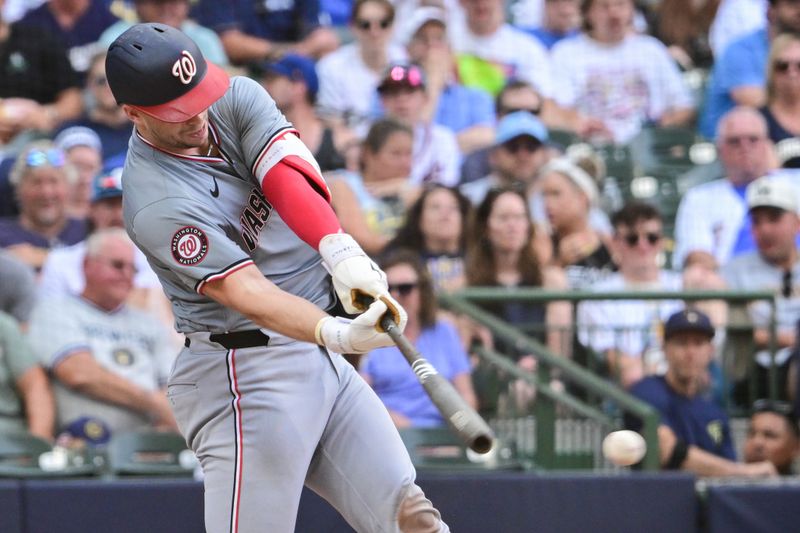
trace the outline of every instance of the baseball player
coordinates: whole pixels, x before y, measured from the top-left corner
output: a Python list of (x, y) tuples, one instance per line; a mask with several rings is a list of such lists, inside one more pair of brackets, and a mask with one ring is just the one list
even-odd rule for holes
[[(135, 126), (123, 174), (124, 214), (128, 233), (146, 255), (172, 303), (178, 330), (186, 335), (185, 347), (178, 356), (168, 382), (168, 396), (180, 429), (201, 462), (205, 476), (205, 519), (208, 532), (290, 532), (294, 527), (300, 494), (304, 484), (328, 500), (356, 530), (364, 532), (438, 532), (450, 531), (415, 482), (415, 470), (384, 406), (340, 353), (362, 353), (392, 343), (377, 323), (389, 311), (402, 330), (406, 321), (405, 311), (388, 293), (385, 276), (349, 235), (342, 233), (329, 203), (329, 191), (312, 156), (261, 85), (244, 77), (228, 78), (224, 71), (204, 59), (196, 44), (174, 27), (151, 23), (134, 25), (110, 45), (105, 66), (110, 88)], [(351, 321), (329, 314), (338, 300), (348, 313), (364, 312)], [(355, 299), (361, 293), (376, 299), (365, 311)]]

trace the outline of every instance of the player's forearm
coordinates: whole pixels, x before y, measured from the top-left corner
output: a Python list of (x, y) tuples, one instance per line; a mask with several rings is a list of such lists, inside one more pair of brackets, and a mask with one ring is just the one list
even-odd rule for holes
[(17, 387), (22, 395), (28, 430), (32, 434), (49, 440), (53, 440), (55, 423), (55, 407), (53, 395), (46, 374), (41, 367), (37, 366), (24, 373), (17, 381)]
[(317, 306), (306, 300), (283, 291), (265, 278), (256, 267), (251, 265), (240, 270), (223, 279), (207, 284), (204, 289), (204, 294), (225, 306), (236, 310), (258, 325), (302, 341), (315, 342), (315, 329), (318, 322), (328, 315)]

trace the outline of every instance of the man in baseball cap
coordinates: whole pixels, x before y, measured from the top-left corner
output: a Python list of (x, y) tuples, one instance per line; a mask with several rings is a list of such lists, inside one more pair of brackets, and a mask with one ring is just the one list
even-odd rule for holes
[(186, 121), (196, 116), (224, 95), (229, 86), (230, 80), (224, 70), (212, 63), (206, 61), (197, 45), (181, 31), (165, 24), (148, 23), (134, 25), (117, 38), (109, 47), (106, 60), (106, 77), (118, 104), (127, 104), (146, 114), (166, 122), (176, 123)]

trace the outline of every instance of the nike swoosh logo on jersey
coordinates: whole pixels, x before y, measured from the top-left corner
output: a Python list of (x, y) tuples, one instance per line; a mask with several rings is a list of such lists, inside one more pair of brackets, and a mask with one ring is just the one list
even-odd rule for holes
[(215, 177), (213, 177), (214, 187), (214, 189), (209, 189), (210, 194), (211, 192), (212, 197), (217, 198), (219, 195), (219, 189), (217, 181)]

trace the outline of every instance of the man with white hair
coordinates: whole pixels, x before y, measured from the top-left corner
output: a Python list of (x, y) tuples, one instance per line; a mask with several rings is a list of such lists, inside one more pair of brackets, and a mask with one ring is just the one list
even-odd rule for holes
[[(746, 195), (752, 234), (758, 249), (734, 258), (723, 270), (723, 275), (729, 287), (737, 290), (770, 291), (776, 294), (777, 350), (775, 357), (779, 388), (777, 392), (779, 397), (786, 399), (787, 372), (791, 358), (791, 350), (796, 341), (796, 325), (800, 319), (800, 256), (797, 245), (797, 237), (800, 232), (800, 220), (797, 188), (789, 182), (777, 176), (760, 178), (748, 186)], [(752, 304), (749, 309), (754, 327), (754, 341), (760, 350), (756, 355), (756, 375), (759, 397), (767, 397), (768, 369), (771, 363), (769, 352), (771, 308), (769, 302), (759, 301)], [(747, 390), (747, 382), (742, 385)]]
[(131, 430), (152, 426), (177, 429), (163, 388), (175, 354), (168, 339), (168, 331), (154, 317), (124, 305), (132, 289), (136, 270), (133, 244), (122, 228), (110, 228), (93, 234), (88, 240), (83, 268), (87, 283), (81, 295), (41, 300), (32, 314), (29, 333), (30, 341), (39, 358), (53, 376), (59, 428), (80, 417), (91, 416), (106, 422), (112, 432)]

